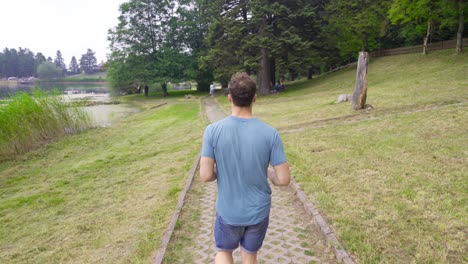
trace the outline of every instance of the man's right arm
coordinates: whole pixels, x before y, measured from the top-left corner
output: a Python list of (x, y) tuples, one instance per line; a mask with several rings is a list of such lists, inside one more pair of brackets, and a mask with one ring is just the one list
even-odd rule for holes
[(215, 166), (215, 160), (211, 158), (207, 157), (201, 157), (200, 164), (200, 177), (203, 182), (208, 182), (213, 181), (217, 179), (217, 176)]
[(277, 166), (273, 166), (273, 168), (269, 167), (268, 170), (268, 177), (273, 184), (277, 186), (288, 186), (291, 180), (290, 169), (287, 161)]

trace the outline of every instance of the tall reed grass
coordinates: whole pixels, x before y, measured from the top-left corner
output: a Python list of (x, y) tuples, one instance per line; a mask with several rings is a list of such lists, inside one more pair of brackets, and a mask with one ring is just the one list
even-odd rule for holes
[(90, 116), (81, 108), (69, 105), (64, 101), (62, 97), (56, 95), (49, 95), (39, 90), (35, 90), (31, 95), (24, 93), (20, 93), (11, 97), (7, 104), (0, 106), (0, 161), (30, 150), (48, 142), (52, 139), (68, 134), (79, 132), (88, 128), (91, 126)]

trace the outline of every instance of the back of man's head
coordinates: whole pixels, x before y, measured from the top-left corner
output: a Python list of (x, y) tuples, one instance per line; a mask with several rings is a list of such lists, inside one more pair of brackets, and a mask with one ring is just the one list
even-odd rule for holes
[(256, 92), (256, 84), (248, 74), (244, 72), (240, 72), (233, 75), (229, 83), (229, 91), (234, 105), (241, 107), (247, 107), (251, 105)]

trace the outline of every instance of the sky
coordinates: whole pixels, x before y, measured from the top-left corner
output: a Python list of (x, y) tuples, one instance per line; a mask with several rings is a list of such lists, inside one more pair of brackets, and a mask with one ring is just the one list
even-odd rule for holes
[(0, 48), (1, 52), (5, 47), (18, 49), (19, 47), (28, 49), (35, 53), (41, 52), (47, 57), (55, 58), (57, 50), (60, 50), (65, 62), (68, 66), (73, 55), (79, 61), (81, 55), (85, 54), (88, 48), (92, 49), (95, 53), (98, 63), (106, 60), (106, 55), (110, 52), (108, 48), (107, 33), (109, 29), (117, 26), (119, 13), (119, 5), (126, 0), (1, 0), (0, 31)]

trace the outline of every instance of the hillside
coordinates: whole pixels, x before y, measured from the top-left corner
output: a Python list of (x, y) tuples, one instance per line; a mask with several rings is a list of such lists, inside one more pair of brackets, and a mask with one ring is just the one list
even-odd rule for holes
[(319, 208), (336, 231), (346, 248), (362, 263), (460, 263), (467, 260), (466, 246), (468, 171), (468, 124), (468, 52), (456, 57), (451, 49), (426, 55), (415, 54), (371, 59), (369, 66), (368, 102), (375, 108), (371, 112), (352, 111), (350, 103), (334, 104), (340, 94), (353, 93), (355, 78), (355, 68), (351, 67), (316, 79), (289, 84), (286, 93), (259, 98), (254, 110), (257, 116), (279, 129), (284, 141), (295, 179)]

